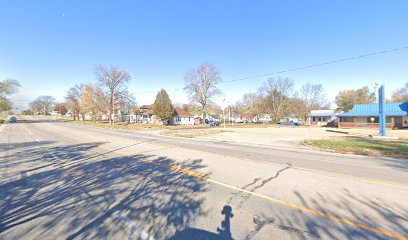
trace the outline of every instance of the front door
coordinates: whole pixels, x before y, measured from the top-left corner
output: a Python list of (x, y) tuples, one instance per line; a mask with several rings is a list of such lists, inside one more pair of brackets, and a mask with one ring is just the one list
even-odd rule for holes
[(402, 117), (402, 126), (405, 127), (403, 128), (408, 127), (408, 117), (407, 116), (403, 116), (405, 117)]

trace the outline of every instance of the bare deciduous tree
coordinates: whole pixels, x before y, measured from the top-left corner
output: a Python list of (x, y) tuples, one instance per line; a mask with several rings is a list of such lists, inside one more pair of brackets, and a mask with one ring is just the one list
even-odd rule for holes
[(327, 108), (329, 104), (326, 98), (325, 90), (321, 84), (315, 84), (307, 83), (301, 87), (300, 92), (300, 98), (303, 102), (304, 106), (302, 117), (307, 118), (309, 112), (314, 109), (318, 109)]
[(70, 88), (67, 92), (67, 96), (65, 97), (67, 105), (69, 112), (70, 110), (74, 119), (74, 120), (79, 119), (80, 114), (82, 114), (83, 119), (84, 118), (83, 113), (81, 110), (81, 98), (83, 90), (85, 85), (83, 84), (78, 85), (78, 84), (73, 87)]
[(393, 92), (391, 101), (392, 100), (394, 102), (404, 102), (408, 101), (408, 82), (407, 82), (404, 87)]
[(32, 111), (37, 113), (39, 114), (48, 115), (52, 110), (55, 104), (55, 98), (51, 96), (40, 96), (29, 104)]
[(181, 108), (188, 112), (189, 113), (196, 113), (198, 110), (199, 108), (200, 107), (195, 104), (180, 104)]
[(268, 110), (268, 113), (271, 113), (275, 120), (280, 118), (287, 113), (284, 111), (287, 109), (290, 97), (292, 96), (294, 89), (294, 82), (292, 79), (285, 77), (279, 77), (275, 78), (269, 78), (263, 85), (259, 90), (260, 96), (264, 97), (264, 106), (266, 106)]
[(54, 107), (54, 111), (57, 111), (59, 114), (64, 115), (67, 113), (66, 103), (64, 102), (60, 102), (56, 103)]
[(109, 67), (102, 65), (98, 65), (95, 69), (94, 73), (99, 85), (106, 93), (109, 97), (109, 103), (110, 107), (109, 112), (109, 121), (112, 125), (112, 119), (111, 115), (115, 110), (115, 106), (116, 96), (121, 95), (121, 93), (127, 92), (127, 84), (131, 79), (130, 74), (126, 71), (121, 70), (117, 67), (113, 66)]
[(206, 119), (207, 109), (208, 105), (211, 104), (213, 99), (217, 96), (222, 94), (221, 90), (218, 89), (216, 85), (221, 81), (220, 73), (214, 64), (208, 63), (203, 63), (197, 68), (193, 68), (185, 74), (185, 85), (184, 89), (187, 93), (192, 103), (197, 103), (201, 106), (201, 110), (203, 114), (203, 118)]
[(133, 110), (136, 106), (137, 105), (135, 99), (134, 95), (129, 92), (127, 91), (129, 90), (123, 90), (119, 92), (116, 92), (115, 95), (115, 109), (120, 109), (123, 111), (128, 112)]
[(240, 100), (240, 104), (244, 110), (245, 113), (248, 113), (254, 115), (258, 115), (264, 113), (268, 112), (267, 111), (266, 109), (263, 109), (263, 104), (264, 102), (262, 98), (256, 93), (247, 93), (245, 94), (244, 94), (241, 101)]

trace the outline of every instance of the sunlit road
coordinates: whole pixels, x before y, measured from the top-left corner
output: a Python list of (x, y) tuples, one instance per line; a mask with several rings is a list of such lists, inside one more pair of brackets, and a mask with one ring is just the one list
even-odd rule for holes
[(231, 143), (155, 136), (147, 133), (113, 131), (50, 121), (28, 117), (15, 123), (0, 125), (0, 239), (408, 239), (408, 161), (404, 159), (393, 159), (344, 155), (294, 149), (239, 145)]

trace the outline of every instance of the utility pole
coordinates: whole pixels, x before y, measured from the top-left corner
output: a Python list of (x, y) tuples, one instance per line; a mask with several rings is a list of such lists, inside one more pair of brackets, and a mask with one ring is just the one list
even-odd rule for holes
[(112, 113), (113, 129), (115, 126), (115, 106), (114, 108), (115, 104), (115, 98), (114, 91), (112, 91), (112, 111), (113, 115)]
[(223, 128), (225, 129), (226, 128), (225, 123), (225, 108), (223, 108)]
[(376, 103), (379, 103), (379, 92), (378, 83), (375, 83), (373, 89), (374, 87), (374, 92), (376, 99)]
[(228, 110), (229, 114), (229, 123), (231, 127), (231, 110), (229, 106)]
[[(224, 130), (226, 127), (225, 114), (225, 107), (223, 107), (223, 120)], [(225, 102), (225, 99), (223, 99), (223, 102)]]

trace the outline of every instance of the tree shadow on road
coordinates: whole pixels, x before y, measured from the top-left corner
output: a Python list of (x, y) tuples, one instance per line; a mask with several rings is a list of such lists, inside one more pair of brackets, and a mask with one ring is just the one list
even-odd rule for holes
[(187, 239), (204, 240), (232, 240), (231, 227), (231, 219), (233, 216), (232, 207), (228, 205), (224, 205), (223, 210), (222, 208), (221, 214), (224, 215), (224, 219), (221, 223), (221, 227), (217, 228), (217, 233), (215, 233), (201, 229), (193, 228), (187, 228), (182, 231), (177, 231), (174, 236), (169, 239), (172, 240), (183, 240)]
[(57, 122), (57, 120), (49, 119), (42, 119), (37, 118), (33, 119), (17, 119), (17, 122), (12, 124), (26, 123), (24, 124), (31, 123), (50, 123)]
[[(252, 238), (264, 227), (268, 227), (278, 228), (292, 233), (293, 239), (375, 239), (380, 240), (397, 238), (404, 239), (408, 236), (408, 229), (406, 224), (408, 221), (408, 210), (396, 201), (390, 204), (390, 202), (385, 203), (379, 199), (366, 197), (343, 189), (342, 194), (334, 196), (325, 196), (318, 193), (313, 196), (306, 197), (297, 191), (293, 192), (301, 204), (298, 205), (313, 211), (307, 212), (299, 211), (277, 206), (273, 210), (273, 214), (270, 213), (272, 209), (261, 214), (254, 219), (255, 229), (251, 234)], [(317, 212), (336, 217), (337, 221), (329, 218), (314, 214), (312, 212)], [(392, 237), (386, 234), (397, 234)], [(386, 230), (383, 232), (373, 232), (377, 230), (381, 231)], [(366, 226), (372, 230), (369, 230), (362, 226)], [(290, 211), (290, 217), (288, 217), (288, 211)], [(342, 219), (348, 222), (341, 222)]]
[[(142, 236), (149, 236), (155, 239), (166, 239), (177, 231), (183, 231), (196, 217), (207, 215), (202, 206), (204, 200), (203, 193), (207, 191), (206, 182), (176, 171), (169, 170), (169, 168), (181, 168), (192, 172), (203, 171), (205, 167), (200, 159), (178, 162), (172, 159), (141, 154), (130, 157), (118, 157), (112, 154), (105, 154), (97, 156), (91, 151), (98, 145), (94, 143), (60, 146), (44, 146), (31, 152), (23, 151), (17, 151), (9, 157), (10, 162), (17, 161), (39, 161), (56, 163), (52, 168), (39, 169), (31, 174), (19, 179), (0, 184), (1, 201), (0, 222), (0, 238), (25, 239), (57, 238), (72, 239), (118, 238), (122, 235), (134, 238)], [(201, 175), (207, 177), (209, 173)]]

